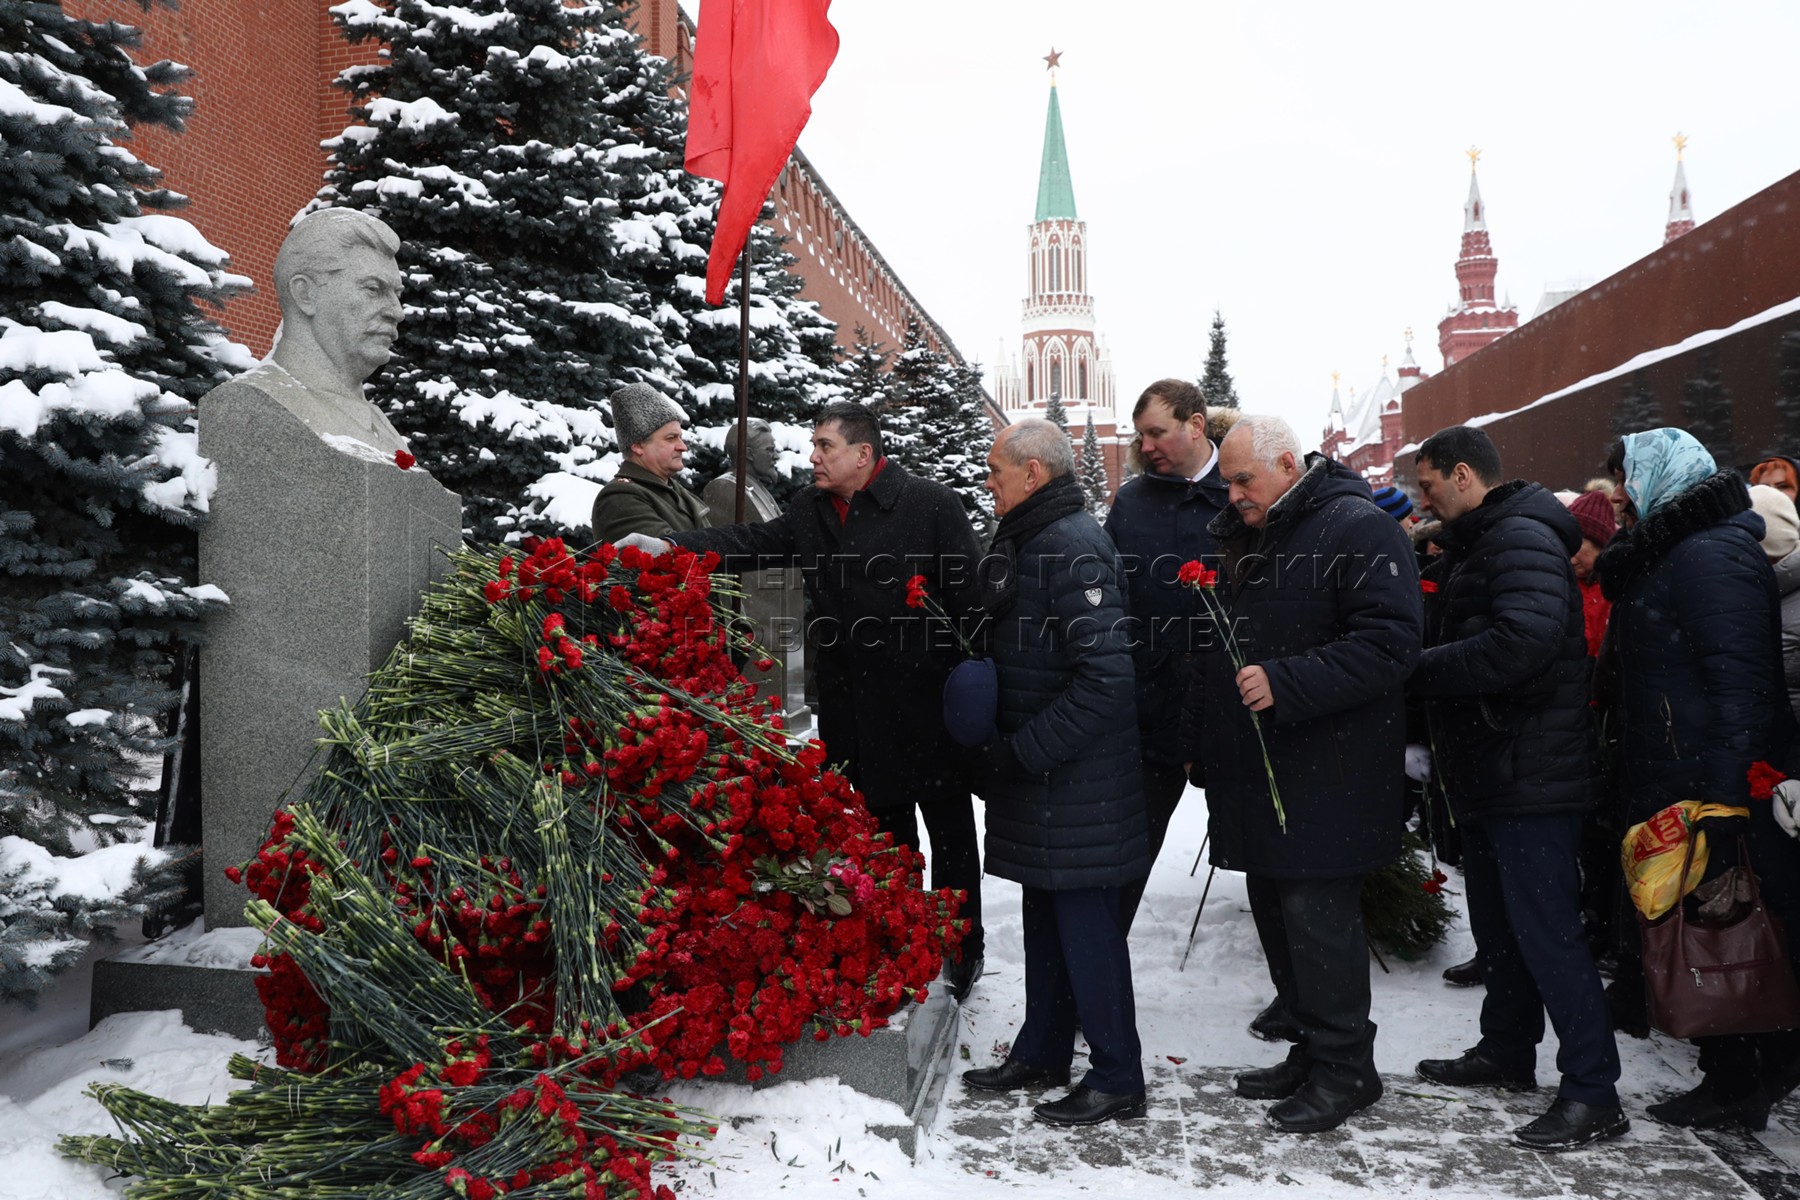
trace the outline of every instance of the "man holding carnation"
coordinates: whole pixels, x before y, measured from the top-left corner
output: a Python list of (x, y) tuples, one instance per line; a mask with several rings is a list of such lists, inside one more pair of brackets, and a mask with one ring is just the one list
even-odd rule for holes
[(1238, 1075), (1235, 1090), (1246, 1098), (1276, 1100), (1265, 1120), (1279, 1132), (1316, 1133), (1334, 1128), (1383, 1094), (1374, 1063), (1368, 955), (1360, 901), (1363, 877), (1393, 861), (1400, 849), (1405, 721), (1404, 683), (1419, 654), (1422, 600), (1409, 541), (1356, 474), (1316, 454), (1302, 455), (1296, 434), (1278, 417), (1246, 415), (1220, 443), (1220, 470), (1231, 504), (1210, 526), (1223, 555), (1216, 582), (1200, 571), (1194, 585), (1211, 585), (1211, 607), (1223, 627), (1195, 673), (1182, 721), (1185, 758), (1204, 766), (1212, 864), (1245, 873), (1252, 913), (1278, 996), (1301, 1035), (1284, 1063)]
[(995, 619), (993, 645), (1000, 690), (997, 736), (985, 746), (979, 790), (985, 800), (988, 872), (1022, 884), (1026, 1016), (1003, 1063), (964, 1072), (965, 1083), (979, 1090), (1007, 1091), (1068, 1084), (1078, 1025), (1089, 1045), (1089, 1070), (1067, 1096), (1035, 1106), (1037, 1119), (1065, 1126), (1145, 1116), (1146, 1098), (1127, 944), (1120, 909), (1121, 887), (1142, 879), (1150, 864), (1122, 568), (1116, 550), (1085, 507), (1068, 435), (1050, 421), (1033, 418), (1002, 429), (988, 457), (990, 490), (1000, 522), (982, 582), (986, 609)]
[(736, 573), (798, 566), (802, 571), (816, 636), (820, 734), (831, 762), (840, 763), (885, 831), (907, 845), (919, 846), (918, 816), (922, 813), (931, 843), (931, 885), (967, 891), (961, 915), (970, 922), (959, 960), (948, 965), (950, 992), (961, 1000), (981, 972), (980, 864), (970, 788), (968, 753), (949, 736), (942, 718), (944, 683), (963, 657), (956, 639), (908, 603), (914, 575), (956, 626), (977, 633), (982, 622), (975, 577), (981, 549), (960, 501), (947, 486), (911, 474), (884, 455), (877, 417), (862, 404), (844, 401), (825, 406), (815, 423), (811, 461), (815, 477), (775, 519), (621, 540), (659, 554), (670, 536), (686, 549), (719, 553), (721, 571)]

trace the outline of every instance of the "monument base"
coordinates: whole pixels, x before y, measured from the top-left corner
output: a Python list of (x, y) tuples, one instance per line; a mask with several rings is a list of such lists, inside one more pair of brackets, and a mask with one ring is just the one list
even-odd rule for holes
[(184, 1022), (197, 1032), (223, 1034), (251, 1041), (266, 1040), (265, 1013), (253, 983), (261, 972), (248, 964), (262, 939), (258, 930), (237, 926), (207, 932), (198, 921), (162, 939), (95, 962), (92, 978), (89, 1029), (115, 1013), (175, 1009), (182, 1013)]
[[(797, 1080), (836, 1078), (840, 1083), (866, 1095), (896, 1104), (906, 1115), (907, 1123), (870, 1125), (868, 1131), (898, 1144), (909, 1155), (916, 1155), (920, 1133), (934, 1122), (952, 1060), (958, 1006), (941, 985), (933, 984), (931, 997), (896, 1014), (887, 1026), (865, 1037), (854, 1034), (823, 1041), (804, 1040), (786, 1048), (780, 1074), (767, 1074), (750, 1085), (755, 1091)], [(730, 1060), (723, 1081), (747, 1083), (744, 1064)]]

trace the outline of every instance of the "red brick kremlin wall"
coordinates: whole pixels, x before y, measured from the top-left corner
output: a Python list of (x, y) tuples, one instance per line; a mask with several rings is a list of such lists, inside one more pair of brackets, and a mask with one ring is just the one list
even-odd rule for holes
[[(1642, 352), (1678, 343), (1700, 331), (1723, 328), (1800, 295), (1800, 172), (1787, 177), (1409, 390), (1404, 399), (1405, 440), (1416, 444), (1435, 431), (1483, 414), (1514, 410), (1590, 376), (1613, 369)], [(1554, 443), (1559, 400), (1513, 420), (1515, 425), (1542, 429), (1541, 453)], [(1772, 386), (1738, 396), (1738, 418), (1760, 437), (1764, 433), (1753, 410), (1772, 406)], [(1593, 449), (1583, 443), (1580, 462), (1588, 462)], [(1673, 403), (1664, 417), (1677, 419)]]

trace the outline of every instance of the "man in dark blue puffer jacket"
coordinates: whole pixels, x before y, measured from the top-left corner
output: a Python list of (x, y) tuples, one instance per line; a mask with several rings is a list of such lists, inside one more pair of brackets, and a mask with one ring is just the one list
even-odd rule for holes
[(1085, 508), (1067, 434), (1049, 421), (1028, 418), (1002, 430), (989, 456), (989, 487), (1001, 520), (982, 575), (983, 607), (995, 620), (992, 643), (999, 683), (998, 737), (986, 746), (977, 790), (986, 803), (987, 872), (1023, 885), (1026, 1017), (1003, 1064), (964, 1072), (969, 1087), (1004, 1091), (1068, 1083), (1078, 1024), (1090, 1047), (1088, 1073), (1068, 1095), (1035, 1108), (1038, 1119), (1068, 1126), (1146, 1115), (1146, 1100), (1128, 951), (1119, 910), (1121, 887), (1143, 877), (1149, 862), (1126, 614), (1118, 553)]
[(1417, 451), (1417, 476), (1423, 498), (1445, 525), (1435, 539), (1446, 556), (1439, 590), (1426, 605), (1427, 647), (1410, 684), (1425, 699), (1436, 765), (1462, 833), (1469, 918), (1486, 987), (1478, 1044), (1455, 1059), (1428, 1059), (1417, 1064), (1420, 1077), (1442, 1084), (1528, 1090), (1535, 1087), (1535, 1051), (1544, 1034), (1546, 1009), (1558, 1036), (1561, 1086), (1551, 1109), (1515, 1132), (1516, 1141), (1535, 1150), (1563, 1150), (1623, 1134), (1629, 1127), (1615, 1091), (1621, 1068), (1601, 984), (1583, 933), (1577, 860), (1583, 816), (1596, 793), (1583, 608), (1571, 561), (1583, 537), (1574, 516), (1542, 486), (1520, 480), (1504, 482), (1499, 453), (1481, 430), (1457, 425), (1430, 436)]

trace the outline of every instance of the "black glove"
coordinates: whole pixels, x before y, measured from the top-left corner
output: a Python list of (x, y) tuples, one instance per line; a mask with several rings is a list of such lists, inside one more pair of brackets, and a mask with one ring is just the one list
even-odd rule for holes
[(1189, 783), (1196, 788), (1204, 789), (1206, 785), (1204, 765), (1197, 759), (1187, 766), (1187, 778)]

